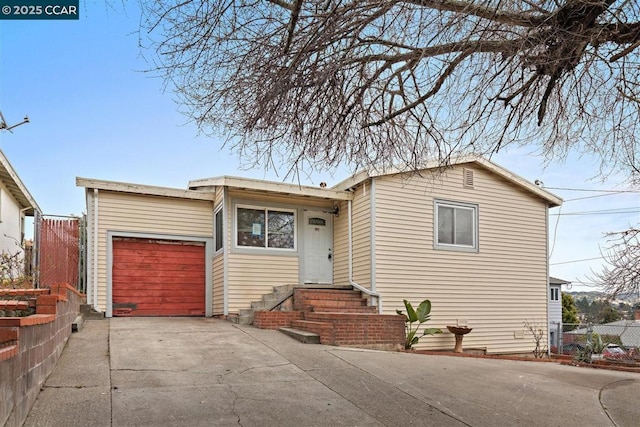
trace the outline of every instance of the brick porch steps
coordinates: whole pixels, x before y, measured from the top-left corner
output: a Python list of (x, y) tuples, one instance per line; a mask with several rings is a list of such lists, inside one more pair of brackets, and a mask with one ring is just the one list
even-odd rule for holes
[(265, 329), (276, 329), (304, 343), (318, 342), (323, 344), (385, 349), (401, 349), (404, 342), (404, 317), (396, 315), (379, 315), (376, 307), (368, 305), (368, 301), (360, 292), (349, 287), (340, 289), (332, 288), (315, 289), (307, 287), (295, 287), (293, 291), (293, 303), (288, 311), (282, 310), (258, 310), (254, 312), (254, 326)]

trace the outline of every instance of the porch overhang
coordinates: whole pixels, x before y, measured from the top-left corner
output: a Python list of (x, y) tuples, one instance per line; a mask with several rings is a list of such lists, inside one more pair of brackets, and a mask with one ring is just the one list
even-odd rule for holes
[(234, 189), (254, 191), (266, 193), (280, 194), (330, 200), (342, 201), (353, 200), (353, 195), (350, 191), (336, 190), (328, 188), (319, 188), (293, 184), (253, 179), (228, 176), (217, 177), (200, 179), (190, 181), (188, 187), (192, 191), (201, 191), (210, 189), (216, 187), (226, 187)]

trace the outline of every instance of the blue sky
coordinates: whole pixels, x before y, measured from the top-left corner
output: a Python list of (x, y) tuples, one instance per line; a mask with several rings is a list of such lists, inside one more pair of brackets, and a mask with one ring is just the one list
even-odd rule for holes
[[(258, 170), (241, 170), (241, 160), (224, 148), (220, 140), (198, 136), (198, 130), (178, 110), (174, 95), (165, 89), (163, 80), (143, 71), (149, 68), (138, 45), (139, 13), (134, 2), (127, 3), (125, 10), (118, 2), (112, 9), (101, 2), (80, 2), (80, 19), (76, 21), (0, 21), (0, 109), (10, 125), (21, 121), (27, 113), (32, 122), (16, 128), (13, 133), (0, 132), (0, 146), (44, 212), (48, 214), (80, 214), (85, 210), (83, 189), (75, 187), (75, 176), (184, 188), (191, 179), (222, 175), (235, 175), (277, 180), (283, 180), (282, 172)], [(551, 274), (572, 281), (586, 281), (591, 269), (598, 270), (602, 260), (578, 261), (599, 257), (604, 232), (624, 229), (640, 222), (640, 188), (635, 191), (573, 201), (571, 199), (602, 194), (588, 191), (550, 190), (568, 201), (560, 209), (553, 209), (550, 216)], [(541, 179), (548, 188), (632, 190), (623, 184), (623, 177), (612, 177), (604, 182), (592, 178), (597, 174), (597, 166), (591, 159), (572, 155), (564, 162), (553, 162), (545, 168), (542, 159), (520, 149), (497, 154), (492, 160), (528, 180)], [(347, 177), (346, 169), (334, 172), (333, 176), (313, 174), (302, 184), (317, 185), (324, 180), (330, 185)], [(566, 215), (576, 212), (593, 212), (588, 214)]]

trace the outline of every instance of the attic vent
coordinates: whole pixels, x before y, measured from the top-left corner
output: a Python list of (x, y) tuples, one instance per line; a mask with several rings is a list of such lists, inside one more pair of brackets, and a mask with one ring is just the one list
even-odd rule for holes
[(463, 187), (472, 188), (474, 187), (474, 175), (473, 170), (469, 169), (463, 169)]

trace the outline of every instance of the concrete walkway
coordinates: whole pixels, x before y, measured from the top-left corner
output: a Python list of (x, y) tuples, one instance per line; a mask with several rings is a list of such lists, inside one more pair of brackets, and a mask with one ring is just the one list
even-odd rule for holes
[(451, 426), (637, 426), (640, 418), (640, 375), (542, 363), (420, 355), (301, 344), (278, 332), (236, 325), (220, 320), (197, 318), (121, 318), (101, 321), (86, 321), (82, 330), (71, 337), (55, 370), (44, 386), (25, 424), (29, 426), (376, 426), (388, 425)]

